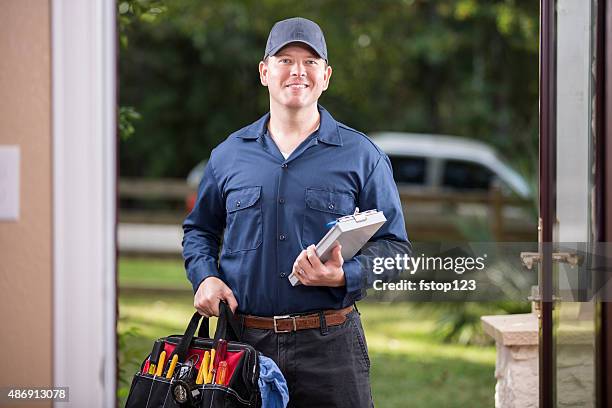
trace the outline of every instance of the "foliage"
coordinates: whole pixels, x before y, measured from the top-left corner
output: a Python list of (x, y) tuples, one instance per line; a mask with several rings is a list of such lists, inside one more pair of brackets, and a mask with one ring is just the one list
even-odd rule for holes
[(141, 115), (131, 106), (123, 106), (119, 108), (119, 134), (121, 140), (125, 140), (132, 136), (135, 132), (133, 122), (141, 119)]
[(135, 21), (141, 21), (151, 23), (155, 21), (159, 15), (166, 10), (163, 0), (118, 0), (118, 22), (120, 43), (122, 47), (127, 48), (128, 44), (128, 38), (126, 32), (128, 27)]
[[(162, 0), (120, 0), (118, 3), (118, 23), (120, 44), (124, 48), (128, 48), (128, 37), (126, 33), (127, 29), (134, 20), (139, 20), (147, 22), (154, 22), (158, 15), (165, 11), (165, 7)], [(141, 115), (131, 106), (120, 106), (118, 116), (120, 140), (126, 140), (132, 136), (135, 132), (133, 121), (141, 119)]]
[[(446, 342), (456, 342), (460, 344), (492, 344), (492, 339), (484, 334), (480, 318), (484, 315), (526, 313), (530, 311), (531, 307), (529, 302), (509, 301), (503, 301), (474, 303), (470, 302), (434, 303), (430, 302), (420, 304), (419, 307), (428, 310), (434, 310), (441, 316), (436, 322), (436, 327), (433, 333)], [(467, 242), (495, 242), (496, 240), (489, 220), (475, 217), (459, 216), (455, 219), (455, 223)], [(488, 279), (503, 289), (506, 299), (517, 299), (520, 295), (520, 289), (525, 286), (525, 282), (514, 282), (513, 279), (520, 279), (521, 275), (509, 270), (512, 266), (504, 265), (496, 265), (496, 270), (491, 269), (487, 271)], [(535, 205), (528, 208), (529, 214), (537, 219), (533, 212), (537, 212), (537, 202)]]
[(435, 310), (438, 316), (433, 334), (445, 342), (463, 344), (480, 345), (493, 344), (493, 339), (485, 334), (482, 327), (481, 316), (486, 315), (506, 314), (515, 313), (526, 313), (530, 311), (530, 304), (527, 302), (522, 302), (500, 301), (502, 302), (482, 303), (466, 302), (438, 303), (420, 304), (421, 307), (426, 306), (428, 310)]
[(330, 87), (320, 101), (339, 120), (362, 131), (389, 130), (453, 134), (486, 141), (504, 153), (515, 165), (535, 174), (537, 152), (538, 74), (538, 2), (523, 0), (385, 0), (374, 2), (323, 1), (295, 2), (276, 0), (174, 0), (151, 22), (136, 19), (121, 28), (130, 38), (130, 46), (120, 50), (121, 104), (135, 107), (144, 117), (134, 126), (140, 136), (121, 141), (121, 170), (124, 175), (154, 177), (182, 177), (216, 145), (231, 133), (256, 119), (268, 109), (268, 94), (260, 84), (257, 71), (270, 27), (280, 19), (300, 15), (317, 21), (325, 31), (333, 73)]
[(118, 357), (118, 369), (119, 377), (117, 395), (120, 401), (126, 399), (128, 394), (131, 383), (131, 377), (134, 373), (129, 370), (129, 368), (140, 365), (139, 359), (143, 358), (134, 347), (131, 347), (132, 342), (140, 336), (140, 329), (136, 326), (132, 325), (127, 328), (118, 331), (117, 336), (119, 354)]
[[(153, 21), (156, 16), (165, 9), (160, 0), (126, 0), (118, 2), (118, 22), (120, 43), (123, 48), (127, 48), (128, 42), (126, 31), (127, 27), (131, 24), (135, 17), (139, 18), (146, 21)], [(118, 366), (119, 379), (117, 393), (118, 401), (123, 401), (127, 397), (131, 383), (130, 374), (125, 370), (133, 365), (137, 364), (140, 357), (129, 345), (131, 340), (138, 337), (140, 335), (138, 327), (131, 326), (118, 331), (117, 338), (119, 353), (118, 360), (119, 368)], [(120, 140), (128, 140), (135, 132), (133, 121), (141, 119), (141, 115), (131, 106), (120, 106), (118, 114), (118, 124)]]

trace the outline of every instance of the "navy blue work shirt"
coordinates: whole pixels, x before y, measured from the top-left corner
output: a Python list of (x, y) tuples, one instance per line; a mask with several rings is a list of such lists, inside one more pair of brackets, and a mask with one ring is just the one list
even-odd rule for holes
[[(195, 206), (184, 222), (183, 253), (187, 274), (195, 292), (203, 280), (212, 276), (222, 279), (232, 290), (237, 300), (239, 313), (270, 316), (347, 307), (365, 295), (365, 289), (372, 282), (371, 258), (384, 255), (374, 249), (345, 260), (343, 267), (346, 285), (342, 287), (291, 286), (288, 278), (296, 258), (308, 245), (317, 243), (328, 230), (327, 223), (345, 215), (352, 214), (357, 206), (362, 211), (373, 209), (382, 210), (388, 220), (370, 241), (376, 243), (408, 244), (401, 204), (388, 157), (365, 135), (335, 120), (320, 105), (320, 126), (285, 159), (267, 132), (269, 113), (254, 123), (232, 134), (212, 151), (199, 187)], [(388, 252), (397, 245), (383, 245)]]

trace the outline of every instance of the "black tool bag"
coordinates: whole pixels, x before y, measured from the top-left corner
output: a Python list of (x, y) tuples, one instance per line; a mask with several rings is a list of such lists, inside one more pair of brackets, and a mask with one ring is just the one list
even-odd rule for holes
[[(139, 372), (134, 375), (125, 408), (199, 407), (206, 408), (222, 408), (262, 407), (258, 384), (259, 372), (259, 360), (257, 351), (249, 345), (238, 342), (240, 330), (232, 312), (224, 301), (220, 305), (220, 314), (214, 338), (209, 338), (209, 325), (208, 318), (203, 318), (197, 311), (191, 319), (184, 335), (174, 335), (160, 339), (155, 343), (164, 342), (160, 347), (168, 357), (163, 362), (161, 375), (149, 374), (151, 353), (144, 361)], [(224, 384), (196, 384), (196, 378), (205, 352), (217, 347), (220, 339), (227, 340), (227, 350), (226, 359), (227, 369)], [(171, 378), (166, 378), (173, 355), (179, 356)], [(201, 319), (198, 336), (193, 337)]]

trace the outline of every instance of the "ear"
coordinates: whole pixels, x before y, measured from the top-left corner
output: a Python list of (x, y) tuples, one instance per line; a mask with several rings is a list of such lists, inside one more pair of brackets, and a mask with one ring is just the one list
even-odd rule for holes
[(259, 64), (259, 69), (260, 81), (262, 85), (267, 87), (268, 85), (267, 79), (268, 71), (268, 67), (266, 63), (262, 61)]
[(324, 84), (323, 91), (327, 90), (327, 89), (329, 85), (330, 78), (332, 74), (332, 67), (328, 65), (325, 70), (324, 77)]

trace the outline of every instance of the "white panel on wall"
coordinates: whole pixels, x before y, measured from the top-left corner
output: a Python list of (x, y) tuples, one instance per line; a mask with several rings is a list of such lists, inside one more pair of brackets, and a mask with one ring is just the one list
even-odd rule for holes
[(0, 221), (17, 221), (19, 218), (20, 192), (20, 150), (18, 146), (4, 145), (0, 147)]

